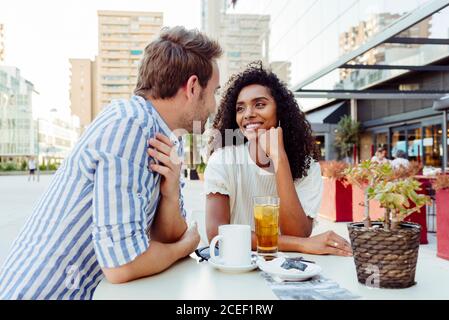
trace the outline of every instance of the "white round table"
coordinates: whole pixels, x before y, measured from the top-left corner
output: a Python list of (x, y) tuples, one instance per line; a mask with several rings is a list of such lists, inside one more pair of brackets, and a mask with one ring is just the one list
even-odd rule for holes
[[(215, 269), (205, 261), (200, 263), (190, 256), (178, 262), (168, 270), (159, 274), (124, 284), (114, 285), (103, 279), (95, 291), (94, 299), (117, 299), (121, 300), (132, 299), (206, 300), (257, 300), (278, 299), (257, 270), (239, 274), (229, 274)], [(420, 249), (416, 274), (417, 285), (406, 289), (384, 289), (370, 288), (358, 283), (353, 258), (332, 256), (318, 256), (301, 254), (305, 259), (312, 260), (322, 267), (322, 275), (335, 281), (343, 288), (364, 299), (384, 299), (388, 300), (417, 299), (449, 299), (449, 261), (434, 257), (434, 251), (428, 250), (422, 245)]]

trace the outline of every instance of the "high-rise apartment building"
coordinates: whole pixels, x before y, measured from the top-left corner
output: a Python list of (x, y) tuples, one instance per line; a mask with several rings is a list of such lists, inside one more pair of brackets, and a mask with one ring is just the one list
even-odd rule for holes
[[(371, 16), (368, 19), (361, 21), (355, 26), (350, 27), (348, 31), (341, 33), (339, 37), (339, 44), (341, 55), (353, 51), (375, 35), (399, 19), (401, 16), (400, 14), (384, 13), (379, 13)], [(386, 45), (376, 47), (361, 55), (354, 60), (354, 63), (372, 65), (384, 62), (392, 55), (396, 61), (401, 58), (410, 56), (410, 48), (415, 47), (417, 50), (420, 47), (415, 44), (411, 44), (399, 46), (396, 44), (384, 44)], [(410, 28), (398, 34), (398, 37), (409, 38), (429, 38), (431, 26), (431, 18), (427, 18)], [(351, 69), (340, 69), (340, 80), (344, 80), (355, 70)]]
[(201, 0), (201, 30), (207, 34), (210, 37), (218, 41), (220, 28), (221, 21), (222, 16), (226, 13), (227, 4), (226, 0)]
[(70, 78), (70, 108), (72, 113), (79, 117), (81, 131), (84, 131), (87, 126), (92, 122), (93, 118), (94, 108), (93, 108), (95, 96), (94, 95), (95, 90), (93, 90), (93, 75), (94, 63), (89, 59), (70, 59), (70, 69), (71, 73)]
[[(226, 12), (237, 1), (223, 0), (202, 0), (201, 7), (201, 23), (202, 31), (212, 38), (218, 41), (223, 50), (223, 55), (218, 61), (220, 73), (220, 81), (222, 88), (228, 80), (230, 76), (241, 71), (251, 62), (256, 60), (260, 60), (268, 67), (269, 55), (268, 56), (270, 31), (269, 32), (270, 15), (242, 14), (230, 14)], [(207, 160), (207, 145), (208, 137), (202, 136), (194, 137), (192, 147), (188, 144), (185, 149), (186, 153), (186, 163), (200, 163), (195, 159), (200, 159), (200, 153), (202, 154), (203, 160)], [(210, 127), (212, 116), (209, 120), (206, 126)]]
[(138, 68), (145, 46), (158, 35), (162, 26), (163, 17), (162, 13), (146, 12), (106, 11), (98, 11), (98, 44), (99, 48), (98, 54), (93, 61), (89, 59), (70, 59), (71, 70), (70, 83), (71, 112), (80, 118), (81, 133), (92, 122), (105, 105), (109, 104), (114, 99), (131, 97), (136, 84)]
[(270, 15), (238, 14), (224, 14), (222, 18), (218, 39), (224, 50), (224, 54), (221, 60), (221, 66), (222, 81), (226, 81), (231, 75), (239, 72), (245, 68), (251, 61), (260, 60), (266, 65), (269, 60), (268, 52), (269, 46), (269, 32)]
[(136, 84), (138, 67), (145, 47), (150, 42), (159, 34), (163, 23), (163, 14), (156, 12), (101, 11), (98, 11), (98, 55), (96, 61), (96, 74), (94, 77), (96, 96), (94, 105), (93, 118), (97, 115), (101, 108), (107, 104), (113, 99), (118, 98), (128, 98), (132, 94)]
[(203, 0), (201, 8), (202, 26), (202, 31), (212, 38), (218, 40), (223, 49), (224, 53), (222, 57), (219, 61), (221, 84), (225, 83), (231, 75), (240, 71), (251, 62), (257, 60), (262, 60), (266, 65), (269, 60), (269, 39), (270, 33), (269, 29), (270, 19), (270, 15), (242, 14), (230, 14), (226, 12), (232, 4), (232, 1), (220, 0)]
[(287, 86), (290, 86), (291, 80), (291, 62), (287, 61), (274, 61), (270, 62), (270, 67), (271, 71), (277, 75), (280, 80), (284, 82)]

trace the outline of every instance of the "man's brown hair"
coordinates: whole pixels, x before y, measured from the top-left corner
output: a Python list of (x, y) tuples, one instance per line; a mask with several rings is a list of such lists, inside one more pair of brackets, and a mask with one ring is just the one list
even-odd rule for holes
[(193, 75), (197, 76), (201, 87), (206, 87), (208, 82), (212, 76), (213, 67), (212, 60), (221, 56), (222, 50), (220, 46), (217, 42), (210, 39), (205, 35), (196, 30), (188, 30), (181, 26), (177, 26), (172, 28), (166, 28), (162, 29), (159, 37), (147, 45), (139, 67), (137, 84), (134, 93), (141, 96), (149, 96), (156, 99), (163, 99), (173, 97), (181, 86), (185, 85), (188, 79)]

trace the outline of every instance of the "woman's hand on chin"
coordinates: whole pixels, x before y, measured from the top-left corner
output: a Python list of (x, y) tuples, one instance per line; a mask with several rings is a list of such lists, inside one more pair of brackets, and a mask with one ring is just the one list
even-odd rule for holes
[(272, 128), (261, 133), (258, 138), (259, 146), (266, 154), (275, 164), (280, 160), (280, 158), (286, 154), (283, 141), (283, 134), (281, 126), (276, 128)]

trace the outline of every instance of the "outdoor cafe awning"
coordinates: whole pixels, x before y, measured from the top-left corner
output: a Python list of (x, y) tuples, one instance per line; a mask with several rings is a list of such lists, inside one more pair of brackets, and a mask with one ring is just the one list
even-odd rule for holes
[[(326, 103), (333, 99), (403, 99), (407, 100), (422, 99), (435, 100), (449, 94), (449, 90), (430, 90), (426, 88), (387, 88), (375, 88), (380, 84), (410, 72), (422, 74), (432, 72), (445, 72), (449, 71), (448, 59), (449, 55), (449, 38), (406, 36), (403, 32), (415, 27), (420, 23), (428, 23), (426, 19), (443, 11), (447, 13), (449, 6), (449, 0), (432, 0), (416, 9), (407, 13), (380, 32), (355, 49), (342, 55), (334, 61), (293, 86), (292, 90), (297, 98), (308, 98), (327, 99)], [(380, 52), (391, 52), (392, 47), (397, 50), (391, 56), (369, 64), (365, 62), (361, 63), (363, 55), (367, 54), (372, 50), (380, 50)], [(347, 73), (351, 76), (341, 76)]]
[(348, 110), (346, 101), (342, 101), (334, 104), (330, 106), (314, 111), (312, 111), (306, 115), (306, 119), (311, 123), (319, 124), (330, 123), (337, 124), (340, 119), (343, 115), (347, 114)]

